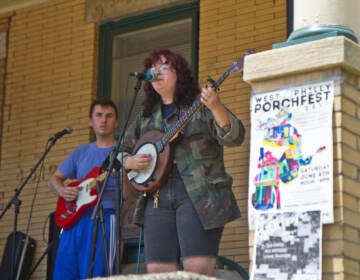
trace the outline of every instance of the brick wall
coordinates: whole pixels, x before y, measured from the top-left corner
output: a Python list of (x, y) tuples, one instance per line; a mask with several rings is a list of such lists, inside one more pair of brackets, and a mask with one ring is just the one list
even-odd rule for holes
[[(47, 183), (49, 176), (76, 145), (89, 141), (89, 132), (87, 121), (89, 104), (96, 93), (97, 29), (94, 24), (84, 24), (85, 4), (83, 0), (55, 0), (26, 9), (16, 11), (11, 18), (9, 34), (6, 88), (0, 170), (0, 191), (5, 193), (1, 202), (6, 203), (14, 194), (14, 189), (19, 188), (44, 153), (48, 138), (58, 131), (69, 125), (73, 126), (73, 134), (58, 140), (47, 156), (43, 166), (40, 165), (25, 185), (19, 197), (22, 201), (18, 218), (18, 230), (29, 233), (37, 242), (35, 261), (39, 259), (47, 245), (43, 240), (47, 239), (48, 215), (55, 210), (56, 199), (49, 190)], [(1, 229), (0, 240), (0, 255), (2, 255), (7, 236), (13, 230), (14, 207), (11, 207), (0, 222)], [(45, 279), (46, 258), (33, 275), (33, 279)], [(3, 67), (2, 61), (0, 61), (0, 80)], [(0, 21), (0, 27), (4, 25), (7, 18)], [(33, 199), (34, 203), (31, 220), (30, 215)]]
[(353, 72), (343, 71), (342, 75), (343, 79), (341, 87), (341, 95), (335, 97), (334, 104), (334, 145), (336, 153), (334, 155), (334, 205), (335, 223), (331, 225), (325, 226), (323, 247), (324, 261), (324, 279), (341, 279), (352, 280), (359, 279), (360, 275), (360, 169), (360, 72), (356, 73)]
[[(4, 116), (4, 109), (5, 89), (6, 67), (7, 58), (7, 54), (8, 34), (10, 17), (7, 15), (2, 16), (4, 17), (0, 17), (0, 131), (2, 131), (2, 127)], [(0, 189), (0, 208), (1, 210), (4, 206), (5, 208), (4, 197), (4, 191)], [(0, 144), (0, 158), (1, 156), (1, 142)]]
[[(247, 50), (252, 49), (258, 52), (271, 48), (273, 43), (286, 41), (286, 8), (285, 1), (268, 1), (262, 0), (244, 1), (228, 0), (222, 1), (212, 0), (200, 1), (199, 76), (200, 84), (205, 84), (208, 74), (215, 80), (237, 59), (242, 57)], [(234, 182), (233, 188), (242, 212), (242, 217), (226, 226), (219, 253), (238, 263), (245, 268), (249, 269), (249, 246), (248, 235), (247, 204), (249, 156), (250, 116), (249, 107), (250, 89), (249, 85), (243, 82), (241, 72), (232, 73), (220, 87), (220, 94), (223, 101), (245, 124), (247, 132), (245, 143), (241, 147), (225, 149), (225, 155), (227, 170), (233, 176)]]
[[(8, 15), (0, 16), (0, 131), (2, 131), (2, 126), (4, 118), (4, 111), (5, 89), (6, 68), (7, 56), (7, 47), (8, 39), (7, 41), (9, 26), (9, 22), (10, 18)], [(5, 197), (5, 189), (0, 187), (0, 211), (2, 214), (6, 206)], [(1, 147), (1, 141), (0, 144), (0, 159), (2, 154)], [(2, 137), (3, 133), (1, 133), (1, 138)], [(0, 166), (1, 169), (1, 163)]]
[[(43, 169), (38, 168), (23, 190), (20, 197), (22, 203), (19, 216), (18, 227), (20, 231), (26, 232), (32, 200), (34, 203), (29, 233), (37, 242), (35, 261), (39, 259), (47, 245), (48, 215), (55, 210), (56, 199), (48, 189), (47, 182), (49, 176), (74, 147), (90, 140), (87, 122), (88, 107), (96, 92), (98, 37), (96, 24), (85, 24), (85, 0), (54, 0), (28, 8), (17, 10), (11, 17), (6, 76), (6, 90), (0, 168), (0, 204), (8, 201), (14, 193), (14, 189), (19, 187), (44, 152), (47, 139), (56, 132), (71, 124), (74, 130), (71, 136), (66, 136), (58, 140), (47, 156)], [(249, 0), (245, 1), (233, 0), (202, 0), (200, 4), (200, 21), (199, 84), (205, 84), (208, 75), (216, 79), (237, 59), (242, 57), (245, 51), (251, 49), (258, 51), (270, 49), (273, 43), (286, 41), (286, 0)], [(249, 254), (247, 218), (248, 161), (249, 147), (249, 106), (250, 88), (242, 80), (241, 72), (233, 73), (220, 87), (222, 98), (234, 113), (243, 120), (248, 132), (243, 146), (225, 150), (226, 166), (234, 179), (234, 190), (242, 212), (242, 218), (231, 223), (226, 227), (219, 253), (237, 262), (247, 269), (249, 265)], [(14, 210), (12, 206), (0, 222), (2, 229), (0, 235), (0, 257), (2, 255), (6, 240), (13, 227)], [(46, 258), (35, 272), (32, 279), (45, 279), (46, 271)], [(34, 200), (34, 192), (38, 194)]]

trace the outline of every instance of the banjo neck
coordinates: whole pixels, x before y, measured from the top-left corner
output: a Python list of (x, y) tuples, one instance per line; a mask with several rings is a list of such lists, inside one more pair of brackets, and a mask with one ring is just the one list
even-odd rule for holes
[[(165, 132), (164, 136), (155, 143), (157, 150), (161, 152), (167, 144), (172, 142), (178, 137), (179, 133), (183, 127), (187, 124), (195, 113), (200, 110), (203, 105), (200, 99), (200, 94), (195, 100), (193, 104), (187, 109), (185, 113), (170, 129)], [(213, 90), (217, 90), (224, 80), (232, 73), (239, 70), (243, 67), (244, 57), (237, 60), (215, 81), (211, 81), (213, 80), (209, 77), (207, 80), (211, 82)]]

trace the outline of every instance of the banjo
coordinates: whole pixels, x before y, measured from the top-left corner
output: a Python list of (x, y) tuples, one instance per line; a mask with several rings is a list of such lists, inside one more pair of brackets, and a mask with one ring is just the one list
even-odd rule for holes
[[(151, 130), (143, 134), (136, 144), (133, 150), (133, 154), (142, 154), (144, 153), (151, 154), (152, 160), (150, 164), (147, 168), (139, 170), (130, 170), (127, 175), (127, 178), (132, 186), (139, 192), (152, 193), (161, 187), (165, 182), (171, 170), (173, 159), (174, 161), (173, 145), (171, 145), (175, 139), (179, 136), (181, 129), (189, 122), (192, 117), (203, 105), (199, 96), (178, 121), (168, 131), (164, 132), (157, 130)], [(211, 83), (213, 88), (216, 90), (223, 81), (232, 73), (241, 69), (242, 69), (244, 61), (244, 57), (237, 60), (223, 73), (217, 81), (213, 81), (212, 79), (208, 79)]]

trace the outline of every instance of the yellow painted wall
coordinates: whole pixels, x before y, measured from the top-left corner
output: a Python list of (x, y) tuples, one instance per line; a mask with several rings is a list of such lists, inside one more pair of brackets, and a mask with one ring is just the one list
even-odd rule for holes
[[(89, 105), (96, 94), (98, 41), (98, 25), (85, 22), (85, 0), (53, 0), (30, 7), (19, 9), (10, 14), (0, 14), (0, 25), (7, 29), (8, 39), (7, 55), (3, 65), (0, 60), (0, 82), (2, 75), (5, 79), (4, 88), (0, 88), (1, 96), (5, 96), (3, 110), (3, 125), (1, 133), (0, 190), (0, 207), (4, 207), (22, 183), (44, 152), (48, 138), (56, 132), (70, 125), (74, 128), (73, 133), (60, 139), (47, 155), (43, 169), (39, 167), (24, 188), (20, 197), (22, 202), (18, 219), (18, 230), (26, 232), (33, 201), (34, 203), (29, 228), (29, 235), (38, 241), (34, 261), (38, 260), (46, 248), (47, 233), (49, 225), (48, 216), (55, 208), (56, 199), (49, 190), (47, 184), (48, 177), (75, 146), (90, 140), (90, 131), (87, 125), (87, 118)], [(216, 79), (237, 59), (242, 57), (246, 50), (254, 48), (257, 52), (271, 48), (271, 44), (286, 41), (286, 0), (223, 0), (201, 0), (200, 5), (200, 15), (199, 84), (205, 84), (208, 75)], [(237, 116), (243, 120), (248, 132), (244, 146), (225, 150), (227, 170), (234, 176), (234, 190), (243, 214), (242, 218), (229, 224), (226, 228), (219, 253), (237, 262), (247, 269), (249, 265), (249, 254), (247, 218), (248, 157), (249, 151), (249, 106), (250, 88), (242, 79), (241, 73), (234, 73), (220, 87), (223, 100)], [(0, 256), (2, 256), (8, 234), (13, 230), (14, 208), (12, 205), (0, 221)], [(46, 257), (35, 272), (32, 279), (46, 279)]]
[[(46, 242), (49, 225), (48, 216), (55, 208), (56, 199), (49, 190), (47, 183), (49, 176), (76, 145), (89, 141), (89, 132), (87, 121), (89, 105), (96, 93), (97, 37), (97, 27), (93, 24), (86, 24), (84, 20), (85, 4), (83, 0), (59, 0), (14, 12), (10, 18), (6, 70), (4, 120), (1, 139), (2, 143), (0, 167), (0, 191), (3, 195), (1, 204), (7, 203), (14, 194), (14, 189), (19, 188), (34, 166), (40, 159), (45, 150), (48, 138), (66, 126), (72, 125), (74, 129), (73, 134), (59, 139), (47, 156), (43, 167), (39, 167), (23, 189), (19, 198), (22, 202), (18, 219), (18, 230), (26, 232), (30, 221), (28, 232), (37, 242), (36, 254), (33, 263), (38, 260), (47, 246)], [(12, 232), (14, 221), (14, 207), (12, 206), (0, 222), (0, 255), (2, 256), (8, 234)], [(44, 259), (33, 275), (33, 279), (45, 279), (46, 271), (46, 259)], [(29, 217), (33, 201), (32, 218)]]
[[(200, 27), (199, 50), (199, 82), (204, 84), (209, 74), (215, 81), (231, 64), (235, 60), (242, 57), (246, 51), (253, 49), (258, 52), (271, 48), (273, 43), (286, 41), (286, 10), (285, 1), (268, 1), (264, 0), (248, 1), (225, 0), (227, 1), (206, 0), (200, 2)], [(220, 87), (220, 94), (223, 101), (245, 124), (247, 132), (245, 143), (241, 147), (225, 149), (226, 167), (234, 179), (234, 189), (243, 217), (231, 223), (225, 229), (220, 249), (220, 254), (232, 259), (247, 269), (249, 265), (247, 213), (248, 169), (249, 162), (250, 112), (250, 86), (243, 82), (241, 73), (232, 73)]]

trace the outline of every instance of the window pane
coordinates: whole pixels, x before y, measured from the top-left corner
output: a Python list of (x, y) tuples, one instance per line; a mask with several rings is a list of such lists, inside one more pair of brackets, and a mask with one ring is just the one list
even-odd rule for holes
[[(143, 72), (143, 61), (150, 51), (155, 48), (164, 47), (180, 53), (191, 63), (192, 39), (192, 32), (193, 28), (192, 18), (189, 18), (181, 20), (146, 28), (120, 34), (115, 36), (113, 40), (112, 72), (111, 93), (111, 98), (118, 104), (120, 113), (120, 128), (123, 128), (124, 115), (130, 107), (131, 101), (135, 94), (134, 88), (138, 78), (128, 76), (130, 72)], [(144, 94), (140, 91), (137, 96), (136, 105), (133, 111), (131, 119), (133, 119), (134, 115), (140, 110), (141, 104), (144, 98)]]

